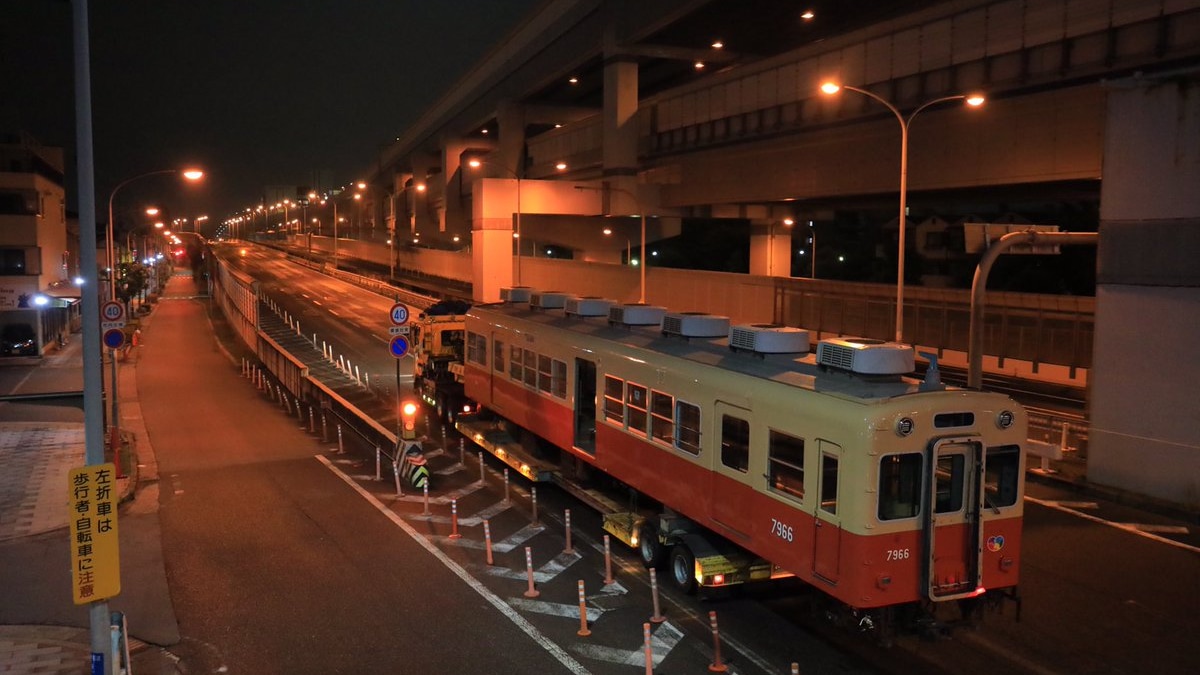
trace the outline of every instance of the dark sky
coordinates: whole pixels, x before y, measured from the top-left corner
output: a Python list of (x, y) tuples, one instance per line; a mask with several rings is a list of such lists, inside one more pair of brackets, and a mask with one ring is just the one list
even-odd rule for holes
[[(183, 186), (170, 177), (145, 178), (122, 189), (117, 201), (125, 210), (137, 209), (143, 200), (165, 205), (179, 215), (207, 214), (216, 222), (234, 209), (256, 203), (264, 185), (308, 185), (315, 170), (326, 171), (338, 185), (352, 181), (372, 165), (384, 143), (396, 137), (534, 9), (541, 0), (92, 0), (89, 5), (96, 202), (103, 211), (113, 185), (141, 173), (195, 163), (209, 174), (203, 186)], [(43, 144), (67, 147), (68, 192), (75, 192), (72, 6), (68, 0), (0, 0), (0, 132), (27, 131)], [(76, 194), (67, 195), (74, 209)]]

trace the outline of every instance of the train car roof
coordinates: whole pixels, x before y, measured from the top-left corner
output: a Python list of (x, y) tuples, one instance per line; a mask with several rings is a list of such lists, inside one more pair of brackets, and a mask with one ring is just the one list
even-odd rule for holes
[[(921, 391), (921, 382), (911, 377), (870, 378), (846, 372), (818, 367), (813, 343), (812, 351), (801, 354), (761, 354), (730, 350), (728, 337), (711, 339), (691, 338), (664, 335), (658, 326), (631, 326), (610, 324), (606, 317), (588, 317), (567, 316), (562, 310), (531, 309), (527, 303), (506, 303), (502, 302), (474, 306), (467, 314), (482, 319), (482, 313), (490, 312), (539, 325), (546, 326), (616, 343), (631, 351), (645, 351), (688, 360), (697, 363), (823, 393), (858, 399), (886, 399)], [(521, 330), (523, 326), (513, 325), (512, 329)]]

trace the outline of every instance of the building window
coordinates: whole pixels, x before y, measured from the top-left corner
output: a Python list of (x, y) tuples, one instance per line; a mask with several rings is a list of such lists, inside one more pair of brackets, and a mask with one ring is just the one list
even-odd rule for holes
[(724, 466), (744, 473), (748, 471), (749, 459), (749, 423), (744, 420), (727, 415), (722, 416), (721, 462)]
[(770, 489), (800, 499), (804, 498), (804, 439), (771, 429), (769, 433), (768, 458), (768, 484)]

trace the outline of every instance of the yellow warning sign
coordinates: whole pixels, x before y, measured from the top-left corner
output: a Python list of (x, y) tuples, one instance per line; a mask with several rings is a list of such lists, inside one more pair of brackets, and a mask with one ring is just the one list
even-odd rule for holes
[(113, 597), (120, 593), (117, 514), (118, 496), (115, 465), (111, 463), (72, 468), (69, 479), (69, 529), (73, 595), (75, 604), (85, 604)]

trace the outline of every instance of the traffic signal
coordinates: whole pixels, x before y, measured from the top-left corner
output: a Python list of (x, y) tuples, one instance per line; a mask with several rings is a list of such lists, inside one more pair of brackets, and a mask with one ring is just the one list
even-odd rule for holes
[(415, 440), (416, 436), (415, 430), (416, 414), (418, 407), (416, 403), (412, 401), (405, 401), (401, 407), (402, 435), (402, 439), (407, 440)]

